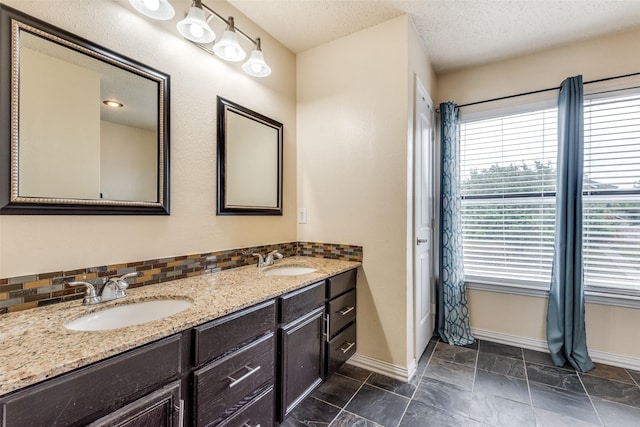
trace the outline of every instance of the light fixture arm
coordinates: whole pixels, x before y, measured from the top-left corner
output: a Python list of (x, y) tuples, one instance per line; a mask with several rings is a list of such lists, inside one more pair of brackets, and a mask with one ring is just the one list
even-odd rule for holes
[[(226, 19), (221, 15), (219, 14), (202, 2), (202, 0), (194, 0), (194, 2), (200, 3), (201, 7), (205, 10), (214, 15), (228, 26), (232, 25), (231, 24), (230, 21)], [(234, 27), (235, 31), (241, 35), (247, 40), (256, 45), (256, 41), (244, 32), (234, 25)]]

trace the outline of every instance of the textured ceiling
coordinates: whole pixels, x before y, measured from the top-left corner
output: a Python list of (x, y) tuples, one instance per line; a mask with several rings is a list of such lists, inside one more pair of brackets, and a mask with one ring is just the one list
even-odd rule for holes
[(640, 26), (640, 0), (416, 0), (412, 1), (394, 0), (227, 0), (234, 6), (267, 31), (292, 51), (297, 53), (385, 21), (405, 13), (411, 16), (425, 49), (436, 71), (440, 72), (529, 53), (543, 49)]

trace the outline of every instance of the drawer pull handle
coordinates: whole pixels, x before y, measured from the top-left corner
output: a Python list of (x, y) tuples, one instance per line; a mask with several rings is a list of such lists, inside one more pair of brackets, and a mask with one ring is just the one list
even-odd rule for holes
[(240, 378), (236, 379), (230, 376), (226, 377), (232, 382), (229, 385), (229, 389), (234, 387), (255, 373), (260, 369), (260, 365), (254, 368), (252, 368), (247, 365), (242, 369), (247, 369), (245, 370), (249, 371), (242, 376)]
[(355, 342), (349, 343), (350, 342), (346, 342), (344, 343), (348, 345), (347, 346), (346, 348), (340, 347), (339, 350), (340, 350), (344, 353), (343, 354), (349, 351), (355, 344)]
[(356, 308), (353, 306), (349, 307), (344, 307), (341, 311), (340, 309), (339, 313), (344, 316), (354, 310)]
[(241, 426), (244, 427), (262, 427), (260, 426), (262, 425), (258, 424), (254, 426), (250, 425), (249, 422), (247, 422)]

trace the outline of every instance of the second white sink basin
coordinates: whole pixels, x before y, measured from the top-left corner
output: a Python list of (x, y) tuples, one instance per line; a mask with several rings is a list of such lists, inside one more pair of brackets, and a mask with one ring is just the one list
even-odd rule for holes
[(108, 330), (142, 324), (167, 317), (178, 313), (192, 306), (194, 302), (182, 299), (167, 299), (163, 300), (152, 300), (114, 306), (109, 308), (94, 312), (74, 320), (68, 322), (64, 325), (67, 329), (79, 331), (91, 331)]
[(317, 271), (316, 269), (310, 267), (298, 266), (283, 266), (279, 267), (274, 267), (269, 269), (265, 271), (265, 275), (270, 276), (278, 275), (283, 276), (291, 276), (308, 274)]

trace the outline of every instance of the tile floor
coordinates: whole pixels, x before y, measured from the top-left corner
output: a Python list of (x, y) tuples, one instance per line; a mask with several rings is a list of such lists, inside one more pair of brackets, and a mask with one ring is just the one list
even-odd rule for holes
[(432, 339), (420, 361), (414, 379), (408, 384), (346, 364), (338, 373), (332, 376), (294, 411), (282, 426), (329, 427), (356, 427), (497, 426), (519, 427), (536, 426), (552, 427), (605, 425), (613, 427), (640, 426), (640, 372), (599, 364), (588, 374), (578, 373), (569, 367), (559, 368), (554, 366), (548, 354), (481, 340), (468, 347), (455, 347)]

